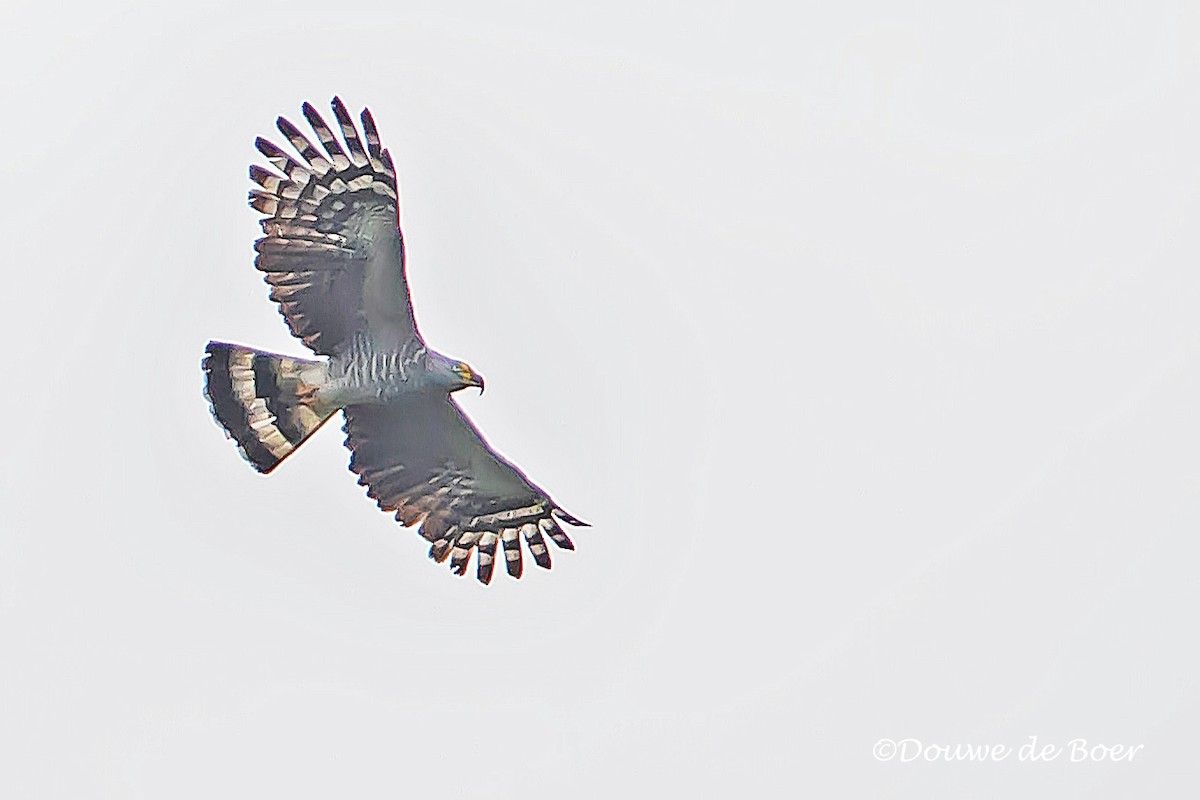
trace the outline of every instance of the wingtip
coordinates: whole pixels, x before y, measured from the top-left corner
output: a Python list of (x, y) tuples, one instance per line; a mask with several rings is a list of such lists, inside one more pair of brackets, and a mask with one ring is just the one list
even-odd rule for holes
[(563, 509), (556, 507), (554, 510), (554, 514), (563, 521), (573, 526), (580, 527), (592, 527), (590, 523), (579, 519), (570, 514)]

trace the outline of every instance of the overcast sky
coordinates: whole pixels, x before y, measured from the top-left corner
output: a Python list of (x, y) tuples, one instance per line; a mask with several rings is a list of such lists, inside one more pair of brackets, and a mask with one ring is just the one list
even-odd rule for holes
[[(1173, 797), (1200, 782), (1197, 532), (1200, 528), (1200, 275), (1200, 49), (1200, 13), (1194, 3), (438, 3), (283, 2), (201, 4), (9, 2), (0, 34), (3, 98), (0, 223), (4, 246), (3, 466), (0, 472), (0, 786), (5, 797), (119, 798), (310, 797)], [(254, 140), (308, 99), (323, 110), (336, 92), (355, 110), (369, 104), (398, 165), (415, 313), (428, 342), (485, 374), (489, 391), (461, 401), (492, 443), (591, 527), (546, 571), (484, 587), (429, 561), (421, 538), (378, 511), (347, 470), (339, 419), (269, 477), (256, 475), (214, 425), (201, 392), (200, 353), (210, 337), (301, 356), (252, 265), (257, 215), (244, 204)], [(886, 760), (886, 740), (999, 745), (1014, 752), (990, 763)], [(1041, 744), (1144, 745), (1131, 763), (1022, 760), (1030, 735)]]

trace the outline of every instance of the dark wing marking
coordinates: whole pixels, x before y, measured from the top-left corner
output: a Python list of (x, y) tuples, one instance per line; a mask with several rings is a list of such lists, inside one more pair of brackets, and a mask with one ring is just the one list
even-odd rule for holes
[(536, 565), (549, 569), (551, 564), (544, 534), (563, 549), (575, 549), (558, 520), (577, 526), (587, 525), (564, 511), (516, 467), (492, 450), (452, 398), (431, 394), (411, 397), (387, 405), (349, 406), (345, 410), (346, 445), (352, 452), (350, 467), (382, 510), (395, 513), (395, 517), (407, 527), (421, 522), (420, 534), (431, 543), (430, 557), (441, 563), (449, 557), (452, 570), (465, 575), (472, 550), (477, 550), (477, 578), (484, 583), (490, 582), (499, 548), (509, 575), (522, 576), (522, 536)]
[(398, 346), (418, 335), (413, 317), (405, 273), (403, 238), (399, 228), (396, 173), (389, 154), (380, 148), (374, 120), (366, 109), (361, 116), (367, 135), (366, 148), (341, 99), (334, 98), (332, 106), (346, 146), (308, 102), (301, 107), (320, 144), (319, 148), (287, 119), (279, 118), (277, 127), (299, 154), (299, 160), (262, 137), (255, 142), (258, 149), (282, 175), (260, 166), (250, 167), (250, 177), (260, 188), (250, 191), (250, 205), (266, 215), (260, 222), (266, 235), (256, 242), (256, 267), (263, 272), (291, 332), (318, 354), (332, 355), (344, 348), (358, 330), (371, 330), (381, 340)]

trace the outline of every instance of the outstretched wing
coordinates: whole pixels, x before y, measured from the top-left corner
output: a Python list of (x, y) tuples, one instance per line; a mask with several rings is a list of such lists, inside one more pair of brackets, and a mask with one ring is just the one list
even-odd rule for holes
[(572, 525), (587, 525), (567, 513), (511, 463), (492, 450), (452, 398), (431, 394), (407, 398), (388, 405), (350, 406), (345, 409), (347, 445), (352, 451), (350, 467), (383, 511), (394, 512), (397, 520), (408, 526), (421, 522), (420, 534), (432, 544), (429, 556), (440, 563), (450, 557), (452, 569), (459, 575), (465, 574), (472, 551), (477, 549), (477, 578), (485, 584), (491, 581), (498, 543), (502, 547), (507, 572), (518, 579), (522, 573), (520, 537), (524, 538), (536, 564), (549, 570), (551, 563), (544, 535), (566, 550), (575, 548), (554, 517)]
[(389, 152), (381, 149), (377, 129), (368, 109), (361, 114), (366, 144), (341, 100), (335, 97), (332, 106), (345, 146), (311, 105), (305, 102), (301, 110), (318, 137), (320, 150), (286, 118), (277, 119), (278, 128), (300, 155), (297, 159), (263, 137), (256, 140), (256, 147), (283, 175), (259, 166), (250, 167), (250, 178), (261, 187), (250, 192), (250, 205), (267, 216), (260, 221), (265, 235), (256, 242), (256, 267), (263, 272), (291, 332), (318, 354), (333, 355), (347, 345), (357, 331), (370, 331), (375, 340), (401, 346), (417, 334), (406, 280), (403, 239), (399, 226), (396, 173)]

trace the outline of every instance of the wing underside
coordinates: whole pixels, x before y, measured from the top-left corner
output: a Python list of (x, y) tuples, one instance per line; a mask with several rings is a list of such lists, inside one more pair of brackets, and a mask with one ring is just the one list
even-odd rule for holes
[(551, 563), (546, 537), (565, 550), (575, 548), (560, 524), (587, 525), (564, 511), (517, 468), (493, 451), (455, 402), (445, 395), (412, 397), (390, 405), (346, 407), (346, 445), (352, 450), (351, 468), (383, 511), (394, 512), (397, 520), (408, 526), (420, 523), (420, 534), (431, 543), (430, 557), (441, 563), (450, 558), (450, 566), (459, 576), (466, 572), (473, 551), (477, 554), (477, 579), (490, 583), (498, 552), (509, 574), (519, 578), (523, 571), (522, 538), (535, 564), (549, 570)]
[(333, 98), (332, 107), (341, 135), (341, 140), (308, 102), (301, 109), (316, 135), (319, 147), (283, 116), (277, 122), (280, 131), (295, 150), (295, 156), (262, 137), (255, 144), (277, 171), (252, 165), (249, 176), (259, 187), (250, 192), (250, 204), (266, 216), (260, 221), (265, 235), (256, 242), (256, 267), (263, 272), (291, 332), (318, 354), (331, 355), (345, 346), (357, 331), (386, 326), (388, 338), (401, 342), (417, 335), (406, 281), (403, 242), (399, 224), (396, 174), (390, 154), (380, 147), (378, 132), (369, 110), (361, 112), (362, 134), (339, 98)]

